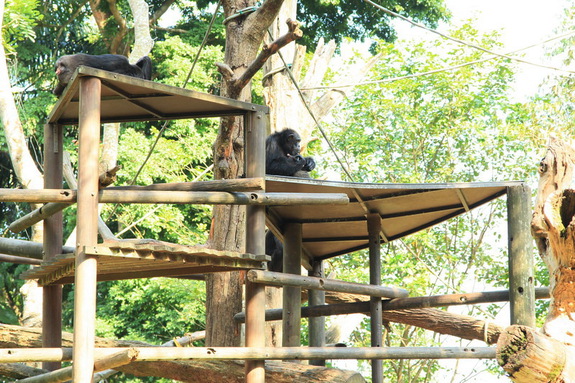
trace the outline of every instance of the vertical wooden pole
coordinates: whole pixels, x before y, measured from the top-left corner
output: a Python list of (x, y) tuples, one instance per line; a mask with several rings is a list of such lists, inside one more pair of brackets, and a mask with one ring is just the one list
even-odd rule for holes
[[(282, 324), (283, 328), (282, 347), (297, 347), (301, 346), (300, 338), (301, 306), (301, 288), (284, 286), (283, 289), (283, 303)], [(288, 223), (284, 233), (284, 246), (283, 269), (283, 273), (301, 275), (301, 256), (302, 234), (302, 226), (298, 223)]]
[[(62, 332), (62, 285), (52, 285), (43, 287), (42, 347), (47, 348), (60, 348)], [(63, 180), (63, 138), (61, 125), (46, 124), (44, 128), (44, 189), (61, 189)], [(44, 234), (43, 238), (44, 248), (44, 261), (52, 260), (57, 254), (62, 254), (63, 234), (62, 212), (58, 212), (43, 221)], [(61, 362), (43, 362), (42, 367), (47, 370), (53, 371), (61, 368)]]
[(101, 84), (99, 78), (87, 77), (80, 79), (79, 129), (79, 156), (78, 179), (76, 264), (75, 272), (74, 317), (73, 376), (74, 383), (87, 383), (92, 381), (94, 362), (96, 300), (97, 266), (96, 257), (85, 255), (84, 246), (92, 246), (97, 244), (98, 200), (98, 158), (100, 131), (100, 106)]
[[(370, 284), (375, 285), (381, 285), (381, 242), (380, 238), (381, 226), (381, 218), (379, 214), (375, 213), (371, 213), (367, 215), (367, 219), (369, 238), (369, 253), (370, 275)], [(382, 323), (382, 302), (380, 297), (370, 297), (370, 304), (371, 328), (371, 347), (382, 347), (382, 338), (383, 334)], [(383, 383), (383, 367), (382, 360), (374, 360), (371, 361), (372, 367), (372, 383)]]
[[(260, 111), (247, 114), (245, 120), (245, 129), (246, 177), (265, 177), (265, 147), (266, 125), (267, 120), (264, 113)], [(256, 284), (246, 280), (246, 309), (245, 342), (247, 347), (265, 347), (265, 286), (261, 284)], [(254, 254), (265, 254), (265, 206), (248, 206), (246, 212), (246, 252)], [(256, 361), (246, 361), (246, 383), (265, 383), (265, 360)]]
[(525, 184), (507, 188), (508, 232), (509, 272), (511, 324), (517, 324), (535, 327), (535, 299), (534, 276), (533, 243), (530, 226), (532, 213), (531, 196), (530, 188)]
[[(325, 317), (322, 316), (318, 317), (309, 317), (309, 347), (325, 347)], [(323, 305), (325, 304), (325, 291), (321, 290), (308, 290), (309, 304), (310, 306)], [(312, 270), (309, 271), (308, 275), (321, 278), (325, 277), (323, 266), (323, 262), (321, 260), (312, 262)], [(309, 361), (309, 365), (325, 366), (325, 360), (321, 359), (313, 359)]]

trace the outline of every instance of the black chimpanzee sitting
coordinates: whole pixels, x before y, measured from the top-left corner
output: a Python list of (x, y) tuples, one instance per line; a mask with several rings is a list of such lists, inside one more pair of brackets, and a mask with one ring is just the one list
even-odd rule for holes
[(125, 56), (113, 54), (93, 55), (80, 53), (78, 54), (61, 56), (56, 62), (55, 67), (55, 71), (58, 78), (58, 84), (52, 93), (59, 96), (63, 91), (69, 82), (76, 69), (81, 65), (113, 72), (139, 78), (150, 80), (152, 75), (152, 63), (149, 57), (145, 56), (138, 60), (135, 65), (130, 64), (128, 60)]
[[(316, 164), (312, 157), (304, 157), (300, 155), (301, 147), (301, 139), (299, 134), (293, 129), (285, 129), (281, 131), (271, 134), (266, 141), (266, 174), (310, 178), (309, 172), (315, 168)], [(267, 231), (265, 239), (265, 253), (271, 256), (271, 260), (268, 264), (268, 270), (280, 272), (283, 271), (283, 246), (280, 240), (270, 231)]]
[(304, 157), (300, 155), (301, 146), (301, 139), (299, 134), (293, 129), (285, 129), (281, 131), (271, 134), (266, 140), (266, 174), (288, 176), (305, 177), (309, 178), (308, 172), (312, 171), (316, 165), (312, 157)]

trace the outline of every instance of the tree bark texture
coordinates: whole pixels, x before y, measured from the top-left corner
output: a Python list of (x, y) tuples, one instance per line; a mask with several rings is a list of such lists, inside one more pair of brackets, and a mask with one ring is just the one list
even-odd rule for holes
[(575, 382), (575, 241), (575, 190), (565, 188), (571, 183), (575, 161), (575, 149), (557, 139), (551, 138), (547, 152), (539, 167), (540, 180), (531, 226), (538, 249), (549, 270), (550, 290), (551, 297), (548, 316), (540, 334), (533, 329), (521, 326), (512, 326), (506, 330), (497, 343), (498, 361), (515, 382)]
[[(249, 85), (240, 87), (236, 80), (245, 73), (250, 63), (254, 61), (267, 29), (279, 11), (283, 0), (267, 0), (254, 12), (247, 15), (234, 18), (226, 23), (225, 67), (230, 70), (223, 78), (221, 95), (242, 101), (251, 101), (251, 89)], [(242, 310), (242, 274), (237, 272), (209, 274), (206, 279), (207, 302), (206, 307), (206, 344), (212, 346), (238, 346), (240, 341), (238, 328), (232, 316)], [(244, 138), (242, 117), (223, 117), (214, 146), (214, 179), (230, 179), (239, 178), (244, 175)], [(212, 226), (210, 231), (209, 246), (219, 250), (243, 251), (245, 247), (245, 206), (215, 206), (213, 212)], [(241, 9), (255, 5), (255, 1), (226, 0), (222, 2), (225, 19), (231, 16)]]

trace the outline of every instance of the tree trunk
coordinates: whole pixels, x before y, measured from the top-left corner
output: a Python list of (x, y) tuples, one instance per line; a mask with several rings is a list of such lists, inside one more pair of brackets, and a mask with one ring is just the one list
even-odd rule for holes
[[(33, 189), (43, 189), (43, 177), (36, 165), (27, 147), (26, 140), (13, 96), (8, 71), (8, 65), (2, 39), (0, 35), (0, 121), (3, 127), (12, 164), (19, 181), (24, 188)], [(38, 287), (35, 281), (27, 281), (20, 291), (24, 296), (24, 305), (23, 314), (21, 319), (23, 324), (31, 326), (37, 326), (41, 324), (42, 302), (42, 289)], [(42, 242), (43, 232), (43, 224), (36, 224), (33, 229), (33, 241)], [(0, 29), (2, 29), (2, 22), (4, 11), (4, 1), (0, 0)], [(40, 206), (32, 206), (36, 208)]]
[(497, 345), (498, 361), (515, 382), (575, 382), (575, 303), (575, 190), (563, 188), (571, 183), (575, 161), (575, 149), (556, 139), (551, 139), (546, 156), (541, 162), (539, 170), (540, 176), (539, 187), (532, 222), (532, 232), (536, 240), (539, 251), (549, 270), (550, 290), (551, 297), (548, 315), (540, 335), (532, 329), (518, 326), (512, 326), (506, 330), (506, 335), (501, 337)]
[[(283, 0), (266, 0), (256, 12), (231, 19), (226, 25), (225, 70), (220, 69), (223, 75), (222, 96), (243, 101), (251, 101), (251, 87), (242, 81), (238, 81), (255, 59), (259, 48), (267, 29), (279, 11)], [(212, 346), (238, 346), (240, 342), (240, 334), (232, 316), (242, 310), (242, 284), (240, 272), (209, 274), (206, 279), (206, 344)], [(214, 179), (234, 179), (244, 175), (244, 164), (243, 119), (236, 117), (223, 117), (214, 146)], [(235, 205), (231, 206), (214, 206), (209, 246), (221, 250), (245, 251), (245, 207)], [(256, 5), (254, 1), (244, 2), (237, 0), (227, 0), (223, 2), (224, 16), (228, 18), (244, 7)]]

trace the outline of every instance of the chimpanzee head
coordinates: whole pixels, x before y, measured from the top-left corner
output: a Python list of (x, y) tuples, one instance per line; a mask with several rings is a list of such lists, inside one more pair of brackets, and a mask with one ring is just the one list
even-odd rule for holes
[(301, 142), (301, 138), (299, 134), (295, 130), (291, 129), (285, 129), (280, 132), (279, 144), (286, 155), (291, 156), (295, 156), (300, 154), (301, 146), (300, 147)]

